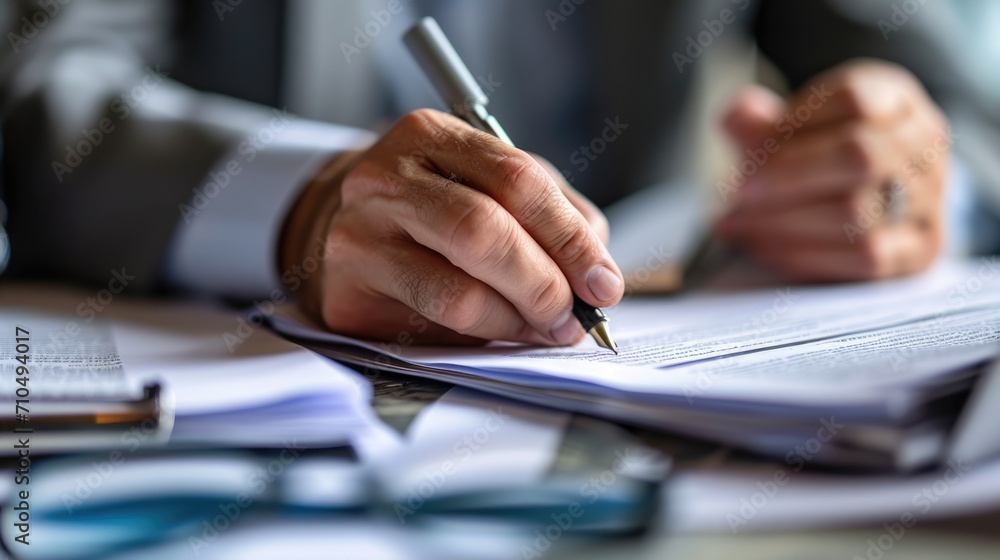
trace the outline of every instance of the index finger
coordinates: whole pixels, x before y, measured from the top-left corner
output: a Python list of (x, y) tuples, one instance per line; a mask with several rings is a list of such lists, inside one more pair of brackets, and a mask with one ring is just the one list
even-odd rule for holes
[(506, 209), (550, 257), (565, 275), (574, 293), (591, 305), (606, 306), (616, 304), (623, 295), (624, 287), (622, 274), (596, 233), (584, 217), (563, 194), (559, 186), (538, 162), (527, 153), (512, 147), (492, 136), (472, 128), (458, 119), (439, 112), (421, 111), (414, 114), (420, 117), (429, 137), (440, 139), (427, 155), (434, 165), (455, 180), (488, 195)]
[(788, 111), (778, 122), (779, 128), (783, 124), (790, 130), (818, 128), (854, 120), (866, 120), (874, 123), (889, 122), (911, 109), (912, 93), (912, 78), (900, 67), (886, 63), (869, 61), (860, 61), (837, 68), (817, 77), (806, 84), (789, 100)]

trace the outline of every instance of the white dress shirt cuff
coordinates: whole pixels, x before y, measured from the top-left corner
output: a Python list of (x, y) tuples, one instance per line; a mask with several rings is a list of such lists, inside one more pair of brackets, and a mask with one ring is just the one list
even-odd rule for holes
[(275, 109), (268, 122), (249, 135), (216, 163), (187, 203), (179, 206), (181, 218), (166, 263), (166, 275), (169, 283), (180, 288), (234, 298), (251, 299), (270, 294), (281, 286), (276, 264), (280, 230), (287, 213), (301, 191), (318, 170), (337, 153), (371, 144), (373, 137), (369, 132), (345, 127), (301, 120)]

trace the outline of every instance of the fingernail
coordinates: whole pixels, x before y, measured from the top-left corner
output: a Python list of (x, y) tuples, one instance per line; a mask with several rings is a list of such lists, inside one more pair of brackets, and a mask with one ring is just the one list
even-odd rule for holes
[(609, 269), (602, 265), (597, 265), (589, 273), (586, 280), (588, 286), (592, 292), (599, 300), (606, 301), (610, 300), (617, 296), (621, 286), (621, 280), (613, 273)]
[(571, 310), (567, 310), (556, 319), (551, 330), (552, 337), (558, 344), (567, 345), (574, 343), (579, 338), (581, 327), (573, 318)]

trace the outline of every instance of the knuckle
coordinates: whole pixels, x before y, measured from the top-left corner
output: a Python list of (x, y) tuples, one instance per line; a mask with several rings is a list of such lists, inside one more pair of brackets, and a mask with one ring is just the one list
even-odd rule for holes
[(905, 67), (897, 63), (881, 60), (871, 62), (871, 70), (873, 73), (877, 71), (883, 76), (887, 76), (912, 92), (923, 91), (923, 86), (918, 77)]
[(566, 305), (565, 303), (564, 280), (555, 276), (551, 276), (540, 281), (532, 287), (531, 291), (528, 293), (526, 301), (529, 309), (538, 316), (545, 317), (554, 317), (565, 309)]
[(417, 109), (406, 114), (397, 122), (396, 127), (404, 131), (417, 134), (430, 132), (432, 129), (437, 128), (435, 124), (438, 119), (437, 112), (430, 109)]
[(542, 188), (548, 183), (546, 179), (547, 175), (539, 163), (525, 153), (519, 153), (501, 158), (496, 164), (493, 174), (493, 183), (499, 190), (502, 199), (523, 201), (528, 208), (534, 207), (538, 198), (548, 195), (548, 189)]
[(444, 284), (438, 291), (434, 298), (435, 316), (441, 324), (461, 334), (475, 333), (489, 316), (485, 309), (486, 299), (486, 292), (473, 283), (455, 280)]
[(419, 109), (409, 113), (400, 119), (396, 126), (408, 138), (414, 139), (411, 156), (423, 159), (430, 158), (433, 153), (442, 146), (455, 141), (455, 133), (447, 124), (446, 116), (441, 112), (431, 109)]
[(395, 163), (395, 172), (387, 171), (384, 174), (387, 181), (394, 186), (399, 187), (403, 187), (411, 184), (406, 179), (419, 176), (422, 170), (426, 169), (430, 166), (429, 161), (423, 152), (416, 150), (410, 154), (397, 156)]
[(558, 264), (575, 269), (581, 264), (585, 265), (595, 260), (597, 256), (592, 242), (591, 233), (585, 228), (578, 228), (570, 226), (560, 229), (552, 244), (552, 254)]
[(421, 111), (413, 111), (402, 116), (393, 127), (389, 134), (398, 134), (408, 137), (419, 137), (429, 126), (430, 119), (427, 114), (422, 114)]
[(846, 73), (839, 81), (838, 87), (840, 92), (840, 99), (845, 111), (849, 118), (859, 120), (864, 120), (872, 116), (872, 108), (869, 102), (869, 96), (865, 95), (866, 85), (865, 87), (866, 76), (862, 73)]
[(514, 249), (515, 233), (510, 220), (504, 220), (499, 216), (503, 209), (497, 204), (485, 200), (470, 207), (454, 222), (448, 242), (449, 256), (458, 260), (458, 265), (462, 268), (492, 268), (501, 262)]
[(898, 73), (896, 66), (883, 61), (863, 58), (853, 60), (843, 66), (835, 75), (833, 86), (840, 94), (840, 101), (849, 117), (857, 119), (865, 119), (873, 117), (877, 114), (880, 104), (876, 103), (878, 96), (872, 96), (871, 92), (876, 89), (885, 87), (885, 81), (887, 77)]
[(926, 93), (918, 78), (903, 66), (888, 61), (872, 59), (857, 59), (845, 66), (835, 81), (840, 93), (840, 100), (849, 118), (860, 120), (876, 119), (887, 116), (888, 112), (899, 110), (899, 105), (886, 102), (887, 96), (876, 93), (891, 87), (897, 93), (905, 94), (909, 100), (927, 97)]

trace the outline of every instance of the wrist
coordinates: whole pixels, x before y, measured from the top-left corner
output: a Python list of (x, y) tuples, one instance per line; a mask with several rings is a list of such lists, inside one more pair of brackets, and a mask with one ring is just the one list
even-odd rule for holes
[[(308, 183), (287, 214), (281, 230), (277, 263), (279, 269), (278, 273), (283, 283), (287, 274), (303, 268), (305, 260), (311, 254), (326, 255), (326, 235), (333, 217), (340, 206), (340, 191), (343, 180), (362, 152), (358, 151), (348, 151), (331, 158)], [(322, 265), (304, 278), (301, 271), (295, 273), (302, 283), (294, 287), (286, 285), (308, 309), (318, 310), (320, 301), (319, 285), (321, 287)]]

